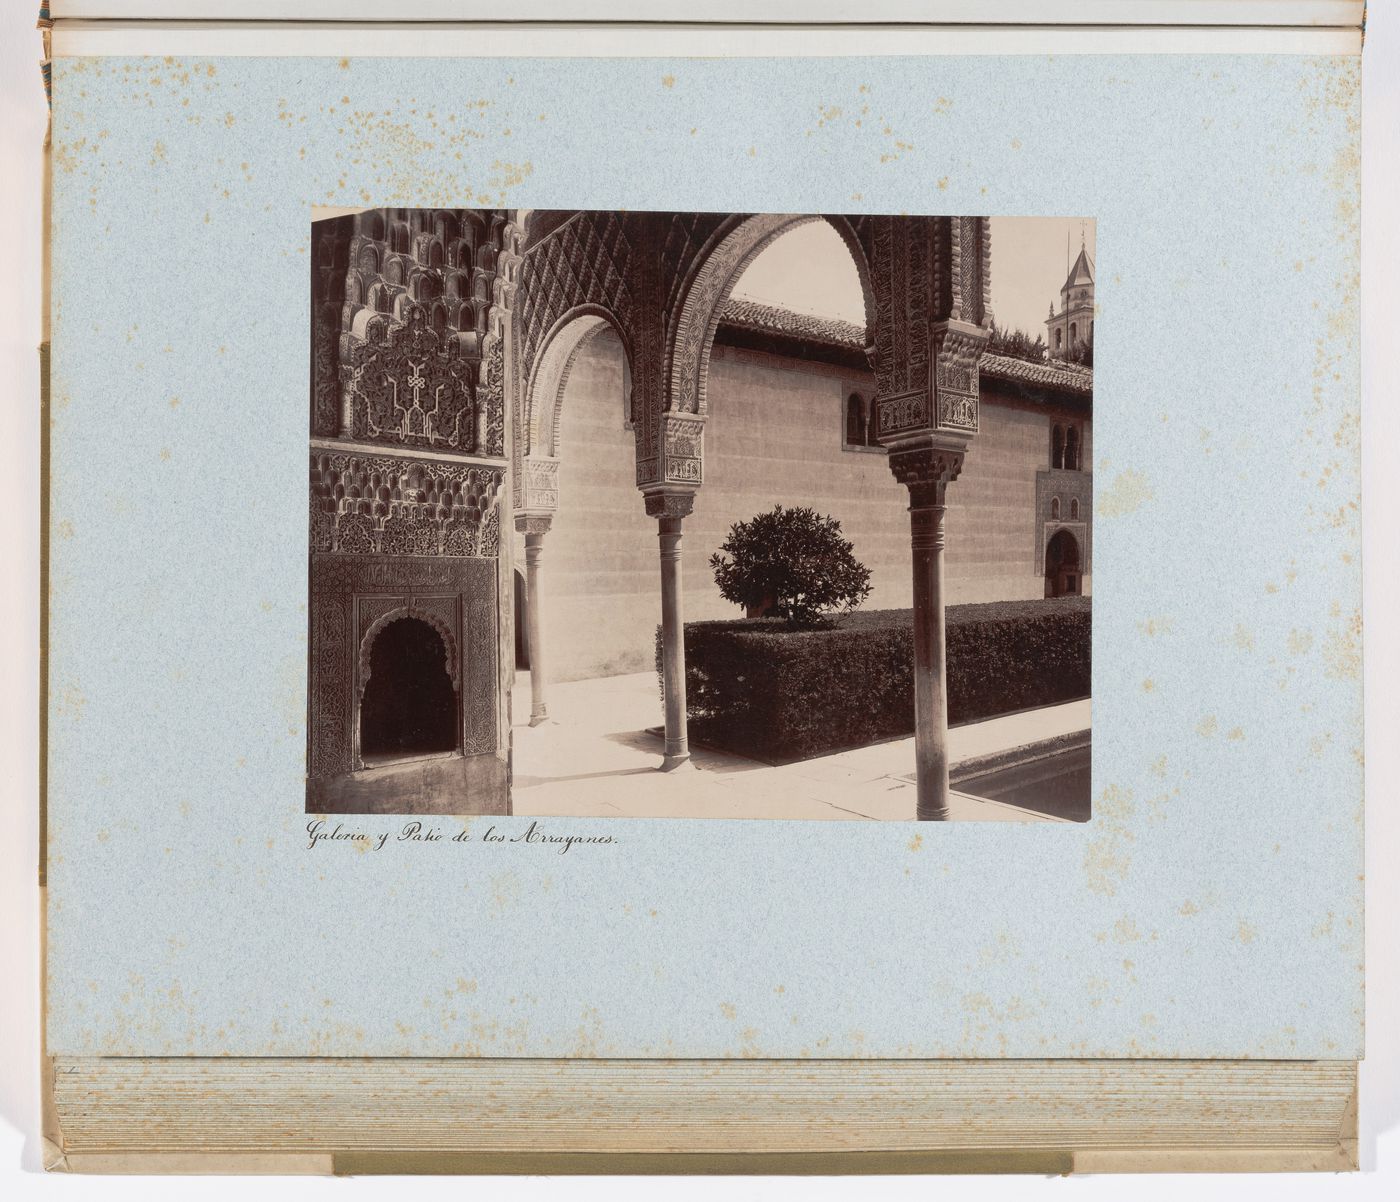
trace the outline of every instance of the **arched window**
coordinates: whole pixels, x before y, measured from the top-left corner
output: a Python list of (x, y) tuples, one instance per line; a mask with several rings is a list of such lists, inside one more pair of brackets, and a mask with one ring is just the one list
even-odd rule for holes
[(845, 413), (845, 446), (864, 447), (869, 444), (864, 402), (859, 394), (853, 393), (847, 398)]
[(1077, 339), (1077, 323), (1071, 322), (1069, 328), (1069, 337), (1071, 345), (1073, 345)]
[(1079, 436), (1077, 428), (1071, 426), (1066, 432), (1063, 468), (1075, 471), (1079, 470)]
[(1058, 496), (1054, 496), (1051, 501), (1050, 516), (1052, 520), (1058, 520), (1060, 517), (1060, 500)]
[(1056, 425), (1052, 431), (1052, 443), (1051, 454), (1052, 468), (1059, 469), (1064, 468), (1064, 432), (1060, 426)]
[(1062, 330), (1057, 327), (1054, 331), (1054, 342), (1056, 350), (1062, 349)]
[(1080, 515), (1080, 510), (1078, 498), (1073, 498), (1070, 500), (1069, 513), (1070, 520), (1078, 520)]

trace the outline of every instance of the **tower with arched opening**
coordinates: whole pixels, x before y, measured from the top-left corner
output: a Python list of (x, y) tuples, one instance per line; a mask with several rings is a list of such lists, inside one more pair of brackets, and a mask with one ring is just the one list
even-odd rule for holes
[(1094, 303), (1095, 280), (1093, 263), (1084, 244), (1067, 275), (1060, 292), (1060, 307), (1058, 313), (1052, 305), (1046, 323), (1048, 353), (1052, 359), (1082, 361), (1087, 349), (1092, 349), (1095, 316)]

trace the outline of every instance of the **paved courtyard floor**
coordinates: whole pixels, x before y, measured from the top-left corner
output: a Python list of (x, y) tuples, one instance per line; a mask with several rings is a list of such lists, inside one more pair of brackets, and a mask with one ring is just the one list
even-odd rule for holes
[[(550, 722), (529, 728), (529, 673), (520, 674), (514, 695), (514, 814), (522, 816), (586, 816), (913, 820), (915, 813), (916, 786), (902, 778), (914, 770), (913, 737), (776, 767), (712, 748), (692, 746), (693, 767), (660, 773), (661, 741), (647, 730), (660, 724), (662, 710), (656, 674), (646, 673), (550, 685)], [(1090, 728), (1090, 701), (1082, 700), (953, 728), (949, 733), (950, 759), (954, 763)], [(1011, 821), (1060, 821), (1032, 811), (955, 792), (950, 806), (954, 820)]]

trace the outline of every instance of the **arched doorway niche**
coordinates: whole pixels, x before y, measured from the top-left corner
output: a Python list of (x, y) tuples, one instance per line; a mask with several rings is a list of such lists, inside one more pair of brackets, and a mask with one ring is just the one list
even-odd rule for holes
[(366, 766), (458, 752), (460, 746), (458, 688), (450, 634), (429, 618), (404, 609), (385, 616), (366, 633), (360, 656), (361, 685), (356, 724), (359, 761)]
[(1054, 597), (1082, 594), (1081, 558), (1079, 544), (1073, 533), (1062, 528), (1052, 536), (1046, 546), (1045, 559), (1045, 597)]

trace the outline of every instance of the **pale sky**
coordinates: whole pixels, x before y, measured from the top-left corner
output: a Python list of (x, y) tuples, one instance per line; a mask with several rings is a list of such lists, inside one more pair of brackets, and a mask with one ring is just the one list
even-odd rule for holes
[[(1081, 245), (1081, 232), (1097, 274), (1094, 219), (1046, 217), (1026, 218), (992, 217), (991, 222), (992, 251), (991, 270), (992, 309), (999, 327), (1043, 334), (1049, 304), (1059, 304), (1059, 290)], [(732, 295), (813, 314), (864, 324), (863, 304), (854, 265), (838, 235), (826, 222), (807, 223), (780, 237), (749, 266), (734, 288)], [(1066, 262), (1067, 237), (1070, 259)]]

